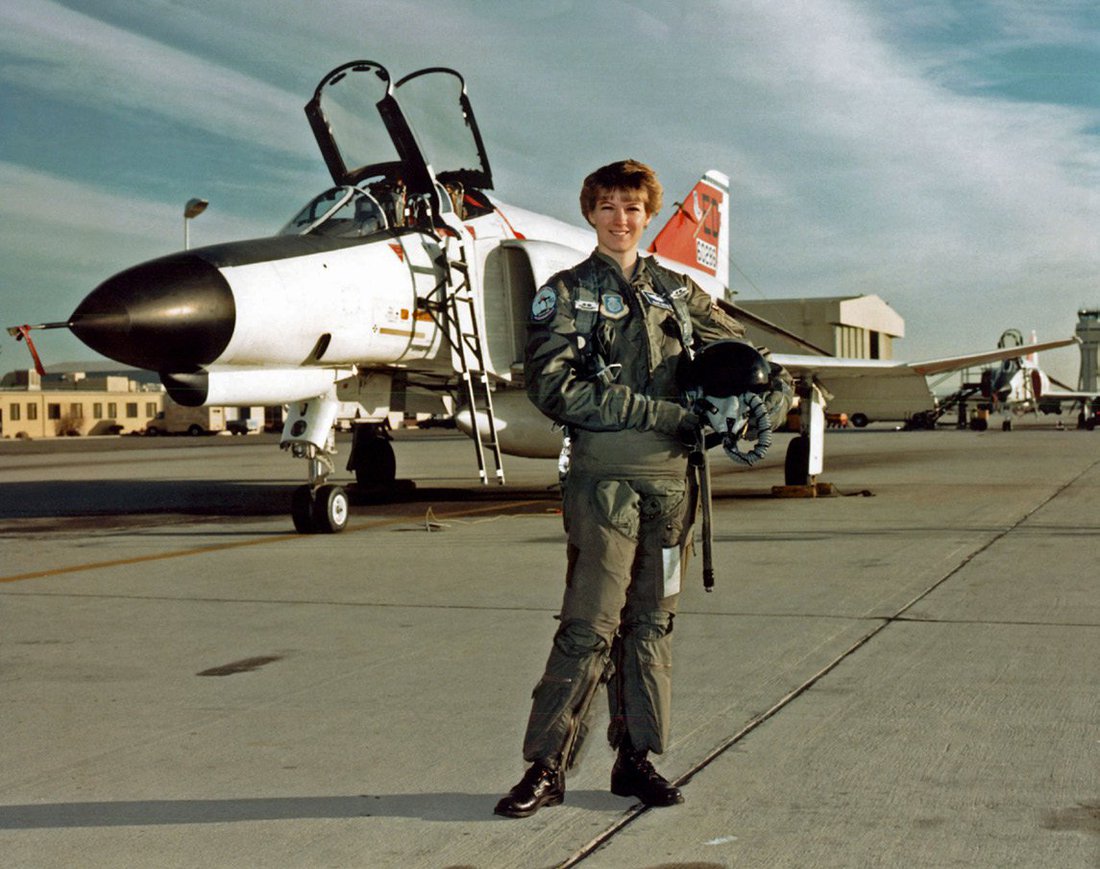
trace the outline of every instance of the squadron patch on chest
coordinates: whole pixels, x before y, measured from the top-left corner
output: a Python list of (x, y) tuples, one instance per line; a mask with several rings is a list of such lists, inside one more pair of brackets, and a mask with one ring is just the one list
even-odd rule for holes
[(616, 293), (606, 293), (601, 296), (600, 312), (605, 318), (615, 320), (625, 317), (629, 312), (626, 304), (622, 296)]
[(652, 291), (642, 291), (642, 295), (649, 304), (669, 311), (673, 310), (672, 304), (664, 297)]
[(548, 319), (553, 316), (556, 308), (557, 295), (554, 289), (548, 286), (543, 286), (535, 295), (532, 303), (531, 316), (533, 321), (540, 322)]

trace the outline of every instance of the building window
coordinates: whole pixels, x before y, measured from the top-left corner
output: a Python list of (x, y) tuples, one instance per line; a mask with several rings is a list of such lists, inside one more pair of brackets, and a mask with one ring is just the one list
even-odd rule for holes
[(155, 402), (146, 402), (146, 417), (152, 418), (156, 416), (157, 411), (157, 407)]
[(128, 402), (126, 405), (126, 417), (130, 419), (136, 419), (138, 415), (138, 406), (137, 402)]
[(100, 402), (94, 402), (93, 405), (93, 416), (95, 420), (99, 420), (103, 419), (103, 404)]
[(70, 403), (70, 417), (73, 419), (83, 419), (83, 405), (80, 403)]
[(109, 402), (107, 406), (107, 417), (113, 419), (117, 418), (118, 414), (117, 402)]
[(60, 420), (61, 416), (61, 406), (57, 403), (49, 403), (47, 406), (47, 418), (51, 420)]
[(38, 419), (38, 408), (37, 404), (29, 403), (27, 407), (27, 419), (33, 421)]
[(19, 403), (13, 403), (9, 408), (9, 417), (10, 421), (19, 421), (21, 418), (20, 410), (21, 410)]

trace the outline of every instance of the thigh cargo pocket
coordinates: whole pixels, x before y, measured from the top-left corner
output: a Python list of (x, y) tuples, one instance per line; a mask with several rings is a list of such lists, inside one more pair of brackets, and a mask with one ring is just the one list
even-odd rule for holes
[(659, 538), (662, 547), (682, 546), (687, 530), (690, 525), (690, 508), (692, 500), (689, 496), (687, 480), (648, 480), (633, 483), (638, 488), (640, 504), (640, 518), (647, 523), (659, 523)]
[(616, 480), (602, 480), (595, 484), (592, 494), (592, 502), (596, 519), (600, 524), (614, 529), (631, 539), (637, 539), (640, 528), (641, 517), (640, 506), (641, 500), (638, 493), (627, 482)]

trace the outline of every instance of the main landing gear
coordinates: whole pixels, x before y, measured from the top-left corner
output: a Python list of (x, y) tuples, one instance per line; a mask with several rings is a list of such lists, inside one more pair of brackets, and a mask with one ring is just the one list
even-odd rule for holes
[(785, 458), (784, 469), (784, 489), (788, 495), (801, 491), (817, 495), (819, 486), (828, 488), (829, 484), (816, 484), (816, 477), (823, 471), (823, 464), (825, 419), (824, 412), (825, 399), (821, 387), (811, 380), (798, 384), (797, 391), (800, 398), (800, 413), (801, 427), (800, 434), (790, 441)]
[(804, 486), (811, 484), (812, 476), (809, 469), (810, 465), (810, 438), (804, 434), (800, 434), (789, 442), (787, 451), (785, 455), (784, 474), (784, 485), (789, 486)]
[(352, 448), (346, 468), (355, 473), (357, 485), (364, 490), (390, 490), (394, 487), (396, 479), (396, 461), (388, 423), (363, 422), (353, 424)]

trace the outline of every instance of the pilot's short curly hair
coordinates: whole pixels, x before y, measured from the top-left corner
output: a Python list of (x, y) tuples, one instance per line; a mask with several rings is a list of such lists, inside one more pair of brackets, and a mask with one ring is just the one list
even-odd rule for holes
[(583, 183), (580, 195), (580, 206), (583, 215), (587, 221), (595, 208), (600, 195), (617, 190), (638, 194), (645, 206), (647, 214), (651, 216), (659, 211), (662, 205), (663, 189), (652, 168), (636, 160), (628, 159), (603, 166), (588, 175)]

